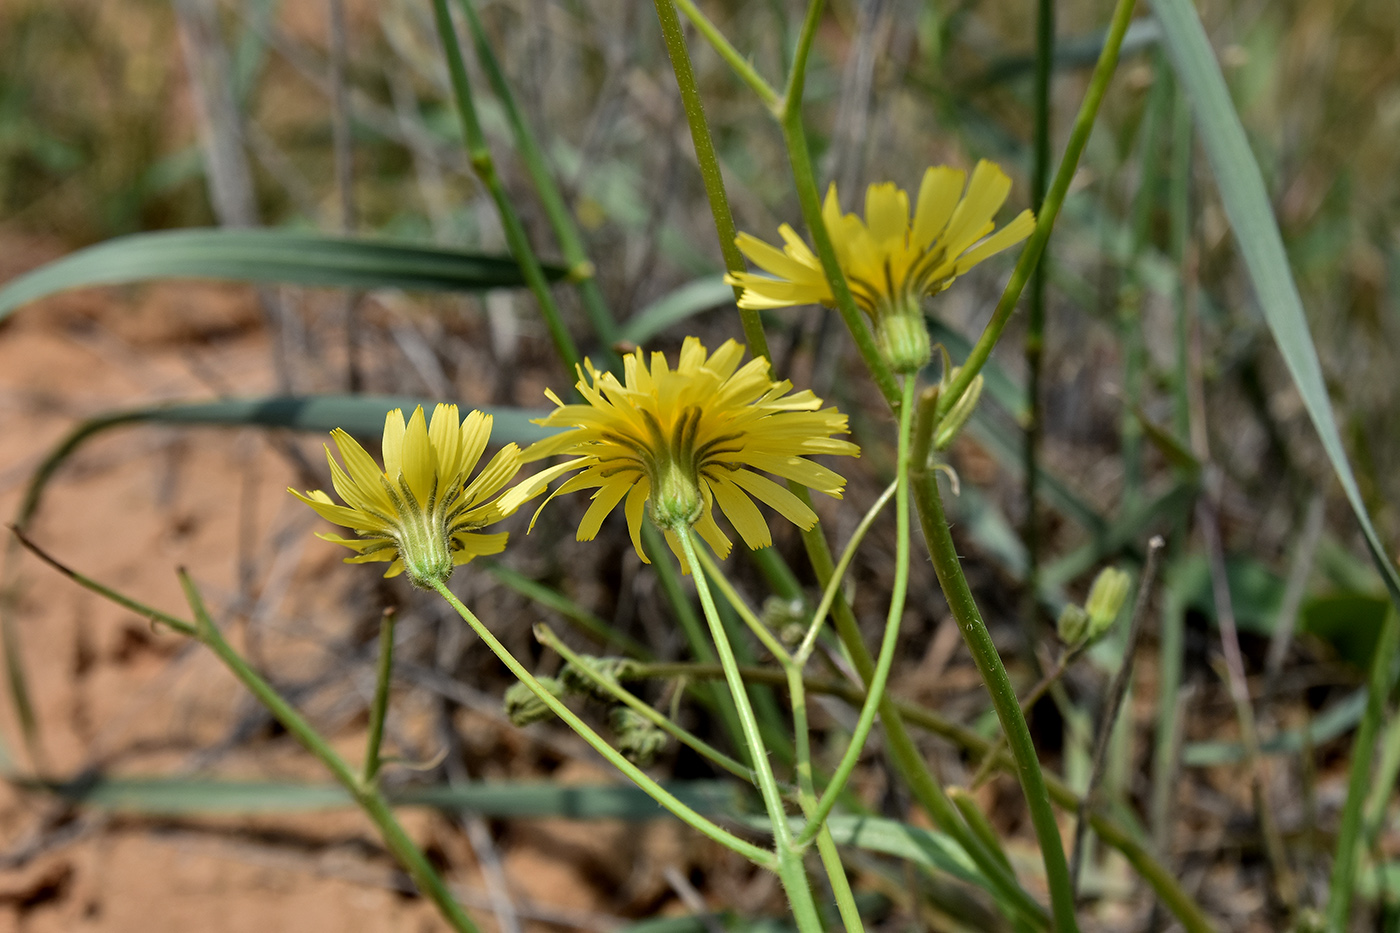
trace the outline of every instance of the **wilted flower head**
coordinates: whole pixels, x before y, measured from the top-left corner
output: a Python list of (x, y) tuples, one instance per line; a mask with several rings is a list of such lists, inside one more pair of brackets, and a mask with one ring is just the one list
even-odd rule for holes
[(832, 470), (804, 458), (814, 454), (859, 455), (856, 445), (829, 435), (848, 433), (846, 417), (832, 408), (821, 409), (821, 402), (809, 389), (791, 395), (791, 382), (773, 382), (762, 358), (738, 367), (745, 348), (731, 339), (710, 356), (696, 337), (685, 339), (677, 368), (671, 369), (663, 353), (652, 353), (649, 369), (642, 349), (625, 358), (623, 381), (586, 363), (577, 386), (586, 403), (566, 404), (547, 392), (558, 408), (538, 424), (570, 429), (531, 445), (522, 456), (528, 462), (563, 453), (571, 458), (532, 477), (501, 497), (509, 510), (541, 492), (554, 478), (578, 471), (549, 497), (585, 489), (597, 490), (577, 532), (578, 540), (594, 539), (605, 516), (622, 503), (635, 549), (647, 561), (639, 536), (644, 509), (649, 508), (654, 522), (670, 533), (689, 525), (723, 558), (731, 544), (713, 517), (717, 505), (751, 550), (773, 543), (767, 523), (752, 499), (762, 501), (803, 529), (811, 528), (818, 516), (784, 486), (755, 471), (764, 471), (838, 498), (846, 481)]
[(500, 553), (506, 545), (507, 533), (480, 534), (480, 530), (507, 515), (493, 498), (518, 470), (522, 458), (517, 444), (507, 444), (471, 482), (467, 481), (488, 443), (493, 418), (475, 410), (459, 422), (457, 405), (438, 404), (429, 423), (420, 405), (406, 423), (401, 408), (387, 413), (383, 437), (384, 470), (345, 430), (331, 432), (346, 466), (342, 468), (326, 448), (335, 490), (346, 505), (336, 505), (324, 491), (292, 492), (325, 519), (353, 530), (360, 537), (347, 539), (330, 533), (317, 536), (359, 552), (346, 562), (391, 562), (386, 578), (407, 571), (414, 584), (425, 586), (448, 579), (453, 568), (481, 555)]
[[(829, 188), (822, 213), (840, 265), (857, 305), (871, 317), (881, 349), (897, 371), (910, 372), (928, 361), (928, 342), (919, 307), (920, 298), (945, 290), (956, 277), (988, 257), (1026, 238), (1034, 228), (1034, 216), (1026, 210), (994, 235), (994, 217), (1008, 196), (1012, 181), (994, 162), (979, 161), (964, 192), (965, 172), (946, 166), (931, 167), (925, 171), (911, 219), (908, 193), (891, 183), (871, 184), (866, 192), (865, 219), (842, 213), (834, 183)], [(738, 306), (751, 310), (817, 303), (834, 304), (834, 295), (817, 256), (788, 224), (778, 229), (785, 243), (782, 250), (744, 232), (735, 239), (741, 251), (768, 275), (744, 272), (728, 276), (725, 281), (744, 289)]]

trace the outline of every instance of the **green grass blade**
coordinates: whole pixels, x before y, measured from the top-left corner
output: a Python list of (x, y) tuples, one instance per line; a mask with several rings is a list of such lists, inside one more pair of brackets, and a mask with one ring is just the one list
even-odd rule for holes
[(1216, 179), (1219, 193), (1267, 324), (1298, 389), (1328, 457), (1359, 522), (1369, 548), (1395, 602), (1400, 606), (1400, 575), (1392, 565), (1367, 512), (1340, 437), (1305, 314), (1263, 179), (1200, 19), (1190, 0), (1156, 0), (1154, 6), (1177, 77), (1190, 103), (1203, 146)]
[[(197, 278), (364, 289), (393, 288), (440, 291), (463, 291), (520, 286), (525, 284), (515, 259), (405, 243), (335, 237), (289, 230), (193, 229), (139, 234), (114, 239), (77, 252), (17, 278), (0, 290), (0, 320), (25, 303), (57, 292), (78, 287), (124, 283), (163, 278)], [(552, 266), (544, 270), (551, 280), (563, 279), (567, 270)]]
[[(52, 793), (72, 803), (110, 811), (153, 816), (303, 812), (352, 807), (355, 800), (339, 785), (286, 782), (237, 781), (154, 777), (114, 778), (96, 775), (69, 782), (19, 781), (22, 785)], [(385, 793), (392, 804), (450, 810), (468, 810), (488, 817), (515, 818), (618, 819), (628, 821), (642, 821), (665, 817), (667, 812), (642, 790), (630, 785), (565, 785), (543, 782), (487, 782), (400, 789)], [(718, 813), (736, 805), (734, 786), (724, 781), (698, 780), (666, 785), (675, 795), (696, 809)]]
[(722, 276), (712, 276), (693, 280), (668, 293), (633, 316), (623, 325), (621, 338), (637, 345), (642, 345), (675, 324), (701, 312), (725, 305), (732, 305), (734, 301), (734, 289), (724, 283)]

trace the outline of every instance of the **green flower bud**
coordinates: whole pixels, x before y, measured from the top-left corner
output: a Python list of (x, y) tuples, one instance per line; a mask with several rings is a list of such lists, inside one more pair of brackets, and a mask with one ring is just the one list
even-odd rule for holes
[[(950, 446), (975, 409), (983, 390), (985, 380), (980, 372), (970, 383), (965, 391), (938, 425), (934, 441), (935, 449), (944, 450)], [(959, 369), (953, 369), (949, 375), (949, 381), (957, 375)]]
[(916, 373), (929, 363), (932, 353), (931, 343), (918, 298), (911, 295), (903, 295), (890, 304), (883, 304), (878, 308), (875, 318), (875, 339), (881, 354), (894, 372), (902, 374)]
[(620, 674), (627, 669), (632, 662), (628, 659), (615, 657), (599, 657), (580, 655), (577, 663), (566, 664), (560, 673), (560, 679), (565, 689), (570, 693), (583, 695), (602, 702), (613, 702), (616, 698), (606, 689), (605, 684), (617, 686)]
[(1075, 647), (1082, 643), (1086, 638), (1089, 626), (1089, 616), (1082, 607), (1071, 603), (1064, 607), (1057, 621), (1057, 633), (1060, 640), (1066, 647)]
[[(517, 682), (505, 691), (503, 702), (504, 712), (514, 725), (523, 726), (550, 718), (553, 714), (543, 700), (524, 682)], [(541, 677), (536, 680), (547, 691), (556, 698), (561, 698), (564, 693), (564, 686), (555, 678)]]
[(1116, 568), (1108, 567), (1101, 571), (1092, 585), (1085, 609), (1088, 616), (1088, 630), (1087, 637), (1091, 640), (1099, 637), (1110, 628), (1117, 618), (1128, 596), (1131, 586), (1131, 577), (1125, 572)]
[(626, 707), (614, 707), (610, 714), (610, 724), (617, 738), (617, 747), (628, 759), (641, 766), (648, 766), (666, 745), (668, 737), (666, 733), (634, 711)]

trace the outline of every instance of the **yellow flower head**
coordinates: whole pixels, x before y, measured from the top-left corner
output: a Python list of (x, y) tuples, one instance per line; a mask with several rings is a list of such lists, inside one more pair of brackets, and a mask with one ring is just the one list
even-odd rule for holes
[[(1032, 212), (1024, 211), (994, 235), (994, 216), (1007, 198), (1012, 181), (997, 165), (984, 159), (976, 165), (964, 194), (965, 172), (947, 166), (931, 167), (925, 172), (911, 220), (908, 193), (891, 183), (871, 184), (866, 192), (865, 219), (842, 213), (834, 183), (829, 188), (822, 215), (856, 304), (871, 317), (884, 350), (886, 326), (899, 330), (890, 342), (917, 335), (905, 334), (916, 320), (925, 348), (912, 352), (923, 359), (895, 369), (908, 372), (927, 361), (927, 340), (919, 310), (920, 299), (946, 289), (956, 277), (984, 259), (1025, 239), (1035, 227)], [(782, 250), (744, 232), (735, 241), (742, 252), (768, 275), (744, 272), (725, 277), (728, 283), (745, 289), (738, 304), (745, 309), (765, 309), (815, 303), (834, 304), (834, 295), (817, 256), (788, 224), (778, 229), (785, 243)]]
[(838, 498), (846, 480), (831, 470), (804, 458), (816, 454), (859, 455), (856, 445), (829, 435), (848, 433), (847, 417), (827, 407), (808, 390), (789, 395), (792, 383), (771, 381), (765, 360), (755, 359), (740, 367), (744, 347), (730, 339), (711, 356), (696, 337), (685, 339), (677, 368), (671, 369), (662, 353), (652, 353), (649, 369), (642, 349), (625, 358), (624, 382), (586, 362), (577, 386), (586, 404), (564, 404), (551, 392), (546, 393), (558, 408), (538, 424), (571, 429), (531, 445), (522, 456), (528, 462), (563, 453), (571, 458), (536, 475), (501, 497), (509, 510), (538, 494), (556, 477), (578, 471), (549, 497), (585, 489), (597, 490), (577, 532), (578, 540), (593, 540), (606, 516), (622, 502), (636, 552), (646, 561), (639, 534), (645, 506), (676, 548), (673, 530), (690, 525), (723, 559), (731, 543), (714, 519), (716, 503), (751, 550), (771, 545), (769, 526), (752, 499), (765, 503), (805, 530), (813, 525), (818, 517), (784, 486), (755, 471), (761, 470)]
[(417, 586), (446, 581), (454, 568), (480, 555), (501, 553), (509, 536), (505, 533), (481, 534), (479, 530), (510, 514), (491, 498), (517, 473), (522, 458), (517, 444), (507, 444), (470, 483), (467, 478), (478, 462), (489, 439), (493, 417), (474, 410), (459, 422), (457, 405), (438, 404), (429, 423), (420, 405), (406, 424), (401, 408), (386, 415), (382, 447), (385, 464), (383, 472), (361, 445), (340, 428), (331, 432), (346, 466), (342, 468), (326, 448), (334, 488), (346, 505), (336, 505), (324, 491), (292, 492), (325, 519), (352, 529), (359, 537), (350, 540), (330, 533), (317, 536), (359, 552), (347, 563), (392, 562), (384, 576), (391, 577), (406, 571)]

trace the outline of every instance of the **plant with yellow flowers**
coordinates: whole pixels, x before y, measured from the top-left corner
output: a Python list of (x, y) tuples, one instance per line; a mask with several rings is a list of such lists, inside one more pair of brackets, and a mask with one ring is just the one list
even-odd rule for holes
[[(567, 372), (575, 374), (572, 395), (545, 392), (554, 409), (534, 422), (544, 434), (524, 448), (507, 442), (482, 466), (494, 427), (493, 415), (444, 403), (386, 412), (378, 459), (345, 429), (331, 432), (340, 459), (326, 449), (331, 489), (291, 493), (347, 533), (318, 536), (353, 552), (347, 563), (378, 563), (445, 601), (519, 681), (506, 694), (506, 709), (518, 724), (556, 717), (679, 820), (780, 878), (798, 933), (821, 933), (838, 921), (847, 933), (863, 933), (864, 921), (843, 850), (889, 824), (869, 816), (852, 779), (879, 719), (887, 760), (937, 834), (899, 822), (897, 844), (983, 894), (1005, 929), (1076, 933), (1076, 892), (1042, 768), (1015, 692), (962, 572), (937, 481), (942, 453), (972, 416), (984, 384), (981, 369), (999, 339), (1059, 210), (1107, 77), (1100, 77), (1039, 218), (1024, 208), (997, 225), (1014, 187), (1006, 171), (983, 159), (969, 172), (946, 165), (928, 167), (914, 196), (890, 181), (867, 186), (862, 215), (844, 212), (834, 183), (821, 201), (803, 122), (804, 80), (822, 4), (810, 5), (783, 90), (775, 89), (692, 3), (656, 3), (749, 348), (727, 338), (711, 353), (698, 336), (686, 336), (675, 355), (625, 346), (593, 278), (592, 264), (468, 0), (460, 11), (497, 90), (568, 267), (542, 265), (491, 161), (447, 0), (432, 0), (471, 164), (500, 212), (501, 229)], [(628, 689), (628, 681), (650, 675), (640, 658), (595, 658), (577, 653), (541, 623), (535, 635), (564, 659), (557, 676), (537, 677), (448, 586), (454, 569), (507, 548), (506, 520), (548, 490), (528, 528), (554, 498), (588, 492), (576, 540), (594, 542), (619, 506), (635, 553), (660, 580), (698, 663), (671, 665), (682, 672), (669, 715)], [(933, 774), (906, 726), (907, 709), (887, 694), (909, 593), (915, 520), (953, 617), (989, 691), (1039, 843), (1048, 908), (1023, 880), (970, 793)], [(856, 521), (840, 554), (833, 554), (811, 492), (833, 511), (846, 486), (841, 459), (860, 455), (847, 415), (775, 373), (759, 311), (802, 305), (836, 307), (888, 408), (858, 424), (862, 439), (888, 429), (893, 455), (888, 486)], [(676, 7), (777, 118), (806, 232), (784, 222), (779, 247), (735, 229)], [(395, 817), (380, 786), (381, 744), (392, 679), (394, 618), (384, 620), (364, 765), (356, 770), (226, 642), (187, 578), (193, 624), (143, 606), (149, 617), (206, 644), (320, 761), (379, 828), (387, 846), (455, 931), (475, 933), (475, 923)], [(1030, 240), (982, 337), (956, 367), (945, 348), (936, 381), (920, 385), (933, 355), (924, 305), (979, 263)], [(755, 792), (762, 806), (703, 813), (642, 768), (670, 741), (681, 743)], [(891, 503), (895, 515), (890, 589), (874, 653), (846, 596), (845, 576), (867, 532)], [(1103, 839), (1132, 852), (1132, 860), (1191, 933), (1206, 929), (1193, 902), (1130, 834), (1084, 802), (1078, 823), (1094, 819)], [(1127, 576), (1115, 571), (1087, 609), (1066, 614), (1065, 637), (1081, 650), (1116, 618), (1131, 586)], [(726, 691), (704, 692), (731, 734), (728, 752), (681, 725), (674, 710), (699, 679), (719, 677)], [(733, 549), (731, 531), (784, 598), (776, 610), (754, 611), (725, 563)], [(815, 657), (825, 666), (816, 682), (855, 709), (815, 752), (807, 703)], [(565, 273), (575, 283), (602, 353), (582, 360), (550, 288)], [(773, 546), (771, 514), (799, 528), (807, 565), (799, 576)], [(578, 694), (608, 703), (611, 741), (568, 704)], [(761, 722), (746, 676), (782, 685), (786, 710), (771, 702)], [(760, 667), (744, 669), (719, 598), (747, 630)], [(1133, 5), (1120, 1), (1104, 53), (1115, 57)], [(999, 746), (958, 734), (992, 769), (1004, 765)], [(696, 622), (687, 587), (693, 587), (705, 624)], [(74, 573), (79, 583), (137, 605)]]

